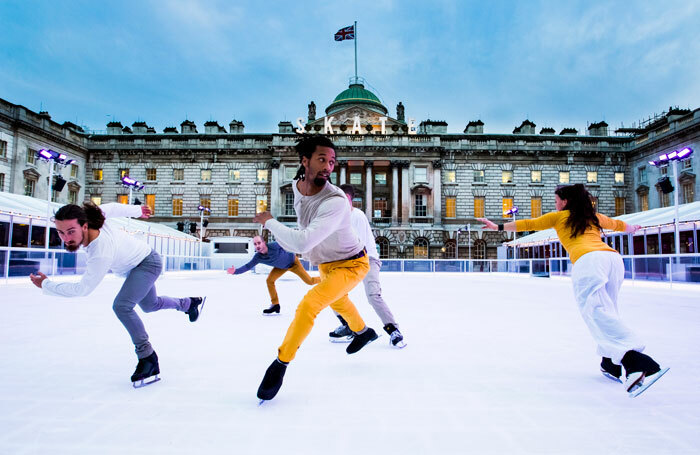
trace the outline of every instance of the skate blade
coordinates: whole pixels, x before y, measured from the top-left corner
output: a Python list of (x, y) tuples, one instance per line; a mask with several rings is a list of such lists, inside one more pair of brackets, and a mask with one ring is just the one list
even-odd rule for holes
[(337, 338), (329, 337), (329, 341), (332, 343), (350, 343), (354, 337), (355, 336), (345, 336), (347, 337), (343, 337)]
[(390, 344), (391, 346), (396, 349), (402, 349), (406, 347), (407, 345), (403, 340), (395, 344), (391, 344), (391, 341)]
[(261, 406), (267, 401), (269, 400), (260, 399), (258, 405), (259, 408)]
[(605, 377), (614, 381), (618, 383), (622, 384), (622, 380), (619, 378), (605, 371), (601, 370), (601, 372)]
[(639, 385), (639, 386), (629, 393), (629, 397), (632, 398), (639, 396), (641, 394), (662, 377), (665, 373), (669, 371), (669, 368), (664, 368), (650, 377), (646, 377), (643, 383)]
[(160, 381), (160, 379), (157, 374), (155, 375), (138, 381), (132, 382), (133, 388), (141, 388), (154, 383)]
[(275, 316), (279, 316), (282, 314), (280, 313), (275, 312), (271, 313), (263, 313), (263, 316), (268, 317)]

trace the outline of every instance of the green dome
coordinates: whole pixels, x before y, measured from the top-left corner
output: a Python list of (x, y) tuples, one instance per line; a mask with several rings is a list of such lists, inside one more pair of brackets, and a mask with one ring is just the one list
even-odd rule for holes
[(383, 114), (387, 114), (388, 110), (384, 107), (378, 97), (368, 90), (360, 83), (350, 84), (349, 88), (340, 93), (326, 109), (326, 114), (329, 115), (342, 109), (349, 105), (363, 105), (376, 112)]

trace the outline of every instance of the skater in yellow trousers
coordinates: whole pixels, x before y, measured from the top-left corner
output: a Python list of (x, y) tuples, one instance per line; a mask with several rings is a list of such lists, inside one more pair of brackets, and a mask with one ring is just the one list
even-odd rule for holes
[(377, 337), (376, 331), (367, 327), (347, 295), (369, 272), (369, 261), (363, 244), (353, 230), (350, 221), (350, 208), (344, 192), (329, 182), (330, 175), (334, 168), (336, 159), (335, 146), (327, 137), (313, 136), (302, 140), (297, 145), (301, 165), (292, 186), (294, 193), (294, 203), (299, 229), (292, 229), (273, 219), (268, 212), (259, 213), (253, 218), (272, 233), (279, 244), (287, 251), (300, 253), (314, 265), (318, 265), (321, 273), (321, 282), (312, 288), (301, 301), (276, 358), (267, 370), (256, 395), (262, 400), (269, 400), (275, 397), (281, 387), (288, 363), (293, 360), (299, 348), (312, 329), (316, 315), (329, 305), (344, 318), (354, 333), (354, 338), (345, 351), (350, 354), (357, 352)]

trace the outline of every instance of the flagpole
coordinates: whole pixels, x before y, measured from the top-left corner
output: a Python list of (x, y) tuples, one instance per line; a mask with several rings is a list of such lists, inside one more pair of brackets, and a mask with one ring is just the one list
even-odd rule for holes
[(357, 66), (357, 21), (354, 21), (354, 34), (355, 54), (355, 81), (356, 85), (358, 83)]

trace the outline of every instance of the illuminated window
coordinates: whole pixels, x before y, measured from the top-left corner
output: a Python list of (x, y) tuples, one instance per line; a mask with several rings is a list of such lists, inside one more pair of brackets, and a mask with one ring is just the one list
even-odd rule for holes
[(102, 199), (102, 198), (103, 197), (95, 195), (97, 196), (91, 196), (91, 202), (98, 206), (101, 205)]
[(540, 197), (532, 197), (531, 200), (531, 217), (536, 218), (534, 217), (538, 217), (542, 215), (542, 198)]
[(228, 216), (230, 217), (234, 217), (238, 216), (239, 210), (239, 201), (237, 197), (229, 197), (228, 202)]
[(211, 182), (212, 176), (212, 170), (208, 169), (201, 169), (200, 172), (200, 180), (203, 182)]
[(127, 204), (129, 203), (127, 194), (122, 194), (117, 196), (117, 202), (121, 204)]
[(473, 172), (474, 183), (485, 183), (485, 171), (483, 170), (474, 170)]
[(268, 181), (268, 177), (269, 171), (266, 169), (258, 169), (257, 172), (257, 182), (266, 182)]
[(350, 184), (357, 185), (361, 185), (362, 181), (362, 175), (361, 173), (351, 172), (350, 175)]
[(425, 199), (427, 198), (422, 194), (415, 194), (415, 208), (414, 212), (416, 217), (427, 217), (427, 207)]
[(78, 165), (74, 164), (71, 164), (71, 169), (70, 174), (71, 178), (77, 178), (78, 176), (78, 169), (79, 169)]
[(184, 169), (173, 169), (173, 181), (180, 181), (184, 180)]
[(444, 181), (445, 183), (450, 184), (456, 183), (456, 171), (445, 171), (444, 176)]
[(542, 181), (542, 171), (540, 170), (531, 170), (531, 183), (541, 183)]
[(152, 213), (155, 214), (155, 203), (156, 195), (154, 194), (148, 194), (146, 195), (145, 196), (145, 204), (150, 208)]
[(598, 198), (596, 197), (591, 197), (591, 201), (594, 211), (597, 211), (598, 202)]
[(268, 204), (266, 195), (258, 195), (256, 198), (256, 213), (259, 213), (267, 211)]
[(121, 179), (124, 177), (129, 175), (129, 169), (127, 168), (121, 168), (123, 169), (119, 169), (119, 179)]
[(616, 197), (615, 200), (615, 216), (617, 216), (625, 214), (625, 208), (626, 198), (622, 197)]
[(414, 258), (419, 259), (427, 259), (429, 256), (429, 244), (426, 238), (417, 238), (414, 243)]
[(236, 169), (229, 169), (228, 172), (228, 178), (230, 182), (235, 182), (240, 180), (240, 170)]
[(504, 170), (503, 172), (502, 170), (502, 183), (505, 184), (513, 183), (513, 171), (508, 170)]
[(208, 197), (200, 197), (200, 201), (199, 205), (211, 210), (211, 198), (207, 196)]
[(93, 180), (96, 181), (102, 181), (103, 179), (103, 170), (101, 169), (94, 169), (92, 170)]
[(624, 184), (625, 182), (625, 176), (624, 172), (615, 172), (614, 176), (614, 180), (616, 184)]
[(183, 201), (181, 197), (173, 197), (172, 200), (172, 215), (175, 216), (182, 216), (183, 212)]
[(588, 171), (587, 174), (587, 183), (597, 183), (598, 174), (597, 171)]
[(446, 208), (446, 212), (445, 216), (448, 218), (455, 218), (456, 216), (456, 197), (446, 197), (445, 202)]
[(155, 168), (150, 168), (146, 169), (146, 179), (149, 181), (153, 181), (157, 180), (157, 169)]
[(570, 182), (570, 171), (560, 171), (559, 174), (559, 183), (562, 184), (569, 184)]
[(508, 197), (502, 199), (502, 212), (504, 217), (506, 216), (505, 213), (511, 209), (513, 208), (513, 198)]
[(474, 200), (474, 217), (477, 218), (483, 218), (485, 215), (485, 197), (475, 197)]
[(427, 167), (415, 167), (414, 170), (414, 181), (417, 182), (427, 182)]

